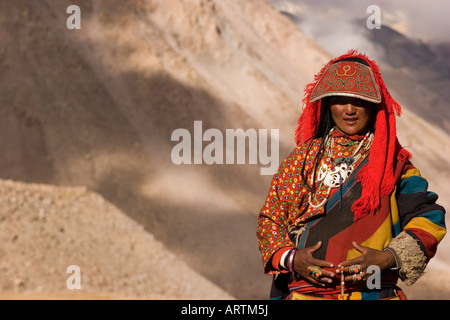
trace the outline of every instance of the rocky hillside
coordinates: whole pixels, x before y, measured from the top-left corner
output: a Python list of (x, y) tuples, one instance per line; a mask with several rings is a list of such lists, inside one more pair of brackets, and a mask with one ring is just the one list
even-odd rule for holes
[[(227, 129), (247, 128), (263, 129), (280, 128), (280, 154), (286, 154), (293, 145), (292, 135), (298, 112), (298, 91), (327, 58), (326, 53), (263, 1), (190, 1), (113, 1), (57, 1), (5, 1), (1, 3), (0, 38), (4, 44), (1, 50), (0, 101), (1, 108), (0, 127), (2, 131), (0, 146), (4, 153), (0, 160), (0, 177), (19, 181), (69, 186), (86, 186), (125, 212), (193, 268), (238, 298), (261, 298), (271, 282), (263, 274), (255, 235), (256, 217), (267, 193), (270, 176), (260, 176), (260, 165), (173, 165), (171, 151), (175, 144), (170, 138), (174, 129), (185, 128), (193, 133), (194, 120), (202, 121), (204, 129), (215, 128), (223, 132)], [(68, 30), (66, 8), (71, 4), (80, 5), (82, 17), (81, 30)]]
[[(18, 297), (19, 292), (25, 297), (119, 299), (233, 299), (233, 297), (190, 268), (138, 224), (98, 194), (89, 191), (84, 187), (61, 187), (39, 184), (30, 184), (0, 180), (0, 240), (2, 244), (0, 251), (1, 260), (0, 265), (0, 298)], [(79, 266), (79, 279), (75, 279), (76, 274), (69, 266)]]

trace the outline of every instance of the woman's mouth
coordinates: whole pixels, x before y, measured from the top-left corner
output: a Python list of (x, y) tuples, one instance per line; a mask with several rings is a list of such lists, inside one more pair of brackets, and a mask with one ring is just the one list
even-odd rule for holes
[(346, 118), (342, 120), (346, 121), (344, 122), (350, 125), (355, 124), (358, 120), (358, 118)]

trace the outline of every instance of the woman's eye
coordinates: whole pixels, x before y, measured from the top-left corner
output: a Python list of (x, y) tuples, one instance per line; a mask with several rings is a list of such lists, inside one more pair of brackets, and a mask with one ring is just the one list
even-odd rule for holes
[(331, 101), (331, 105), (342, 105), (346, 104), (346, 101), (343, 99), (339, 99), (339, 98), (337, 99), (332, 99)]

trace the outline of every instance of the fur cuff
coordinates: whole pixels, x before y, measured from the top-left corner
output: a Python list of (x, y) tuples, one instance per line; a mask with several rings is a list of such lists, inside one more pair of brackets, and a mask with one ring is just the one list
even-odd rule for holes
[(388, 247), (394, 250), (401, 262), (401, 266), (399, 272), (399, 277), (405, 284), (409, 286), (415, 283), (424, 273), (427, 264), (426, 263), (427, 258), (421, 249), (419, 244), (417, 240), (403, 231), (397, 237), (392, 239), (389, 244)]

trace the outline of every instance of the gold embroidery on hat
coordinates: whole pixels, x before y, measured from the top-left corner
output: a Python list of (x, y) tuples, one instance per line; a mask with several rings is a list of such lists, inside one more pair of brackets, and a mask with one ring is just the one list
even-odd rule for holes
[(357, 71), (355, 69), (354, 72), (351, 74), (347, 74), (347, 71), (348, 73), (351, 69), (351, 66), (347, 65), (346, 65), (342, 67), (344, 68), (343, 69), (344, 73), (342, 74), (339, 73), (337, 69), (336, 72), (336, 74), (339, 76), (345, 76), (350, 77), (356, 74)]

